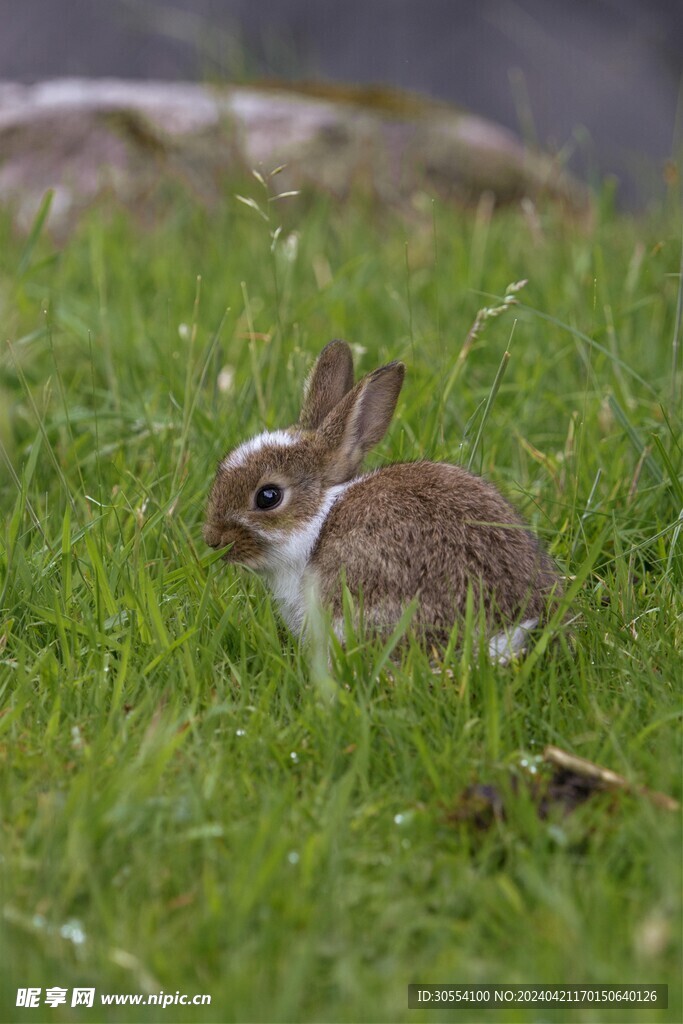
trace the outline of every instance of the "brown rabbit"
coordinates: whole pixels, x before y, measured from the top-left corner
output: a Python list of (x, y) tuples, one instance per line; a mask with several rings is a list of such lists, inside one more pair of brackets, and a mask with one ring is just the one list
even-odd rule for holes
[(552, 563), (518, 515), (491, 484), (457, 466), (426, 461), (392, 464), (358, 476), (364, 455), (385, 436), (404, 380), (404, 365), (396, 361), (373, 371), (354, 385), (353, 359), (348, 344), (334, 340), (323, 349), (306, 383), (299, 424), (287, 430), (263, 433), (230, 452), (219, 464), (208, 502), (204, 538), (214, 549), (230, 545), (224, 558), (253, 568), (264, 576), (291, 631), (300, 633), (311, 592), (332, 612), (335, 631), (343, 633), (342, 578), (353, 595), (362, 595), (364, 625), (385, 635), (393, 629), (412, 598), (418, 602), (412, 625), (428, 638), (447, 638), (455, 621), (465, 615), (468, 590), (487, 621), (490, 657), (503, 661), (523, 649), (527, 632), (539, 624), (561, 587)]

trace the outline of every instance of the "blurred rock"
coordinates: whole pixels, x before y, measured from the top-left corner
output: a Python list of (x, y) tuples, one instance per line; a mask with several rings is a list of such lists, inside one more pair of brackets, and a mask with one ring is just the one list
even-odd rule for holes
[(278, 185), (279, 190), (323, 190), (342, 200), (358, 188), (381, 203), (410, 209), (425, 194), (464, 204), (476, 204), (484, 193), (500, 205), (523, 200), (559, 202), (569, 214), (583, 216), (590, 208), (589, 194), (546, 155), (526, 149), (513, 134), (495, 124), (442, 103), (388, 90), (313, 86), (289, 87), (282, 84), (248, 87), (112, 80), (63, 79), (28, 85), (0, 82), (0, 203), (12, 206), (19, 227), (28, 228), (47, 188), (55, 189), (49, 225), (60, 234), (73, 224), (79, 212), (107, 192), (132, 209), (152, 211), (167, 182), (182, 182), (210, 204), (220, 198), (225, 181), (258, 168), (264, 173), (286, 164)]
[(456, 103), (557, 154), (578, 177), (600, 188), (605, 176), (619, 205), (638, 210), (661, 202), (670, 189), (662, 174), (668, 160), (679, 161), (683, 124), (680, 89), (683, 66), (683, 3), (664, 0), (480, 0), (345, 0), (344, 4), (309, 0), (149, 0), (0, 0), (0, 76), (24, 83), (76, 75), (93, 79), (253, 82), (267, 77), (297, 81), (311, 79), (361, 84), (380, 83)]

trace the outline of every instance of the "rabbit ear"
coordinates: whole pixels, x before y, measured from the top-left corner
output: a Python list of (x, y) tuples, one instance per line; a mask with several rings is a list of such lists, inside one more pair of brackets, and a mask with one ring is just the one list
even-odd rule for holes
[(344, 483), (355, 474), (367, 452), (382, 439), (390, 423), (404, 379), (405, 365), (399, 362), (393, 362), (374, 371), (361, 380), (335, 407), (327, 416), (318, 433), (330, 452), (326, 470), (327, 482), (331, 484)]
[(308, 430), (317, 429), (332, 410), (354, 386), (354, 375), (352, 353), (347, 343), (339, 340), (333, 340), (323, 349), (306, 381), (299, 423), (302, 428)]

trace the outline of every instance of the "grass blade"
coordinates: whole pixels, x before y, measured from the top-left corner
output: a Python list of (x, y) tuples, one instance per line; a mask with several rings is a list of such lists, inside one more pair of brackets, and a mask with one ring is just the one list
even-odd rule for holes
[(508, 343), (508, 347), (504, 352), (486, 402), (482, 415), (477, 433), (468, 460), (467, 468), (471, 471), (475, 456), (488, 418), (499, 389), (510, 359), (509, 345), (513, 335), (515, 325), (517, 321), (515, 319)]
[(42, 233), (49, 214), (54, 197), (54, 189), (48, 189), (44, 195), (37, 213), (32, 224), (30, 231), (20, 258), (17, 270), (17, 278), (21, 278), (29, 268), (34, 251)]
[(638, 433), (629, 420), (625, 412), (613, 394), (609, 395), (609, 405), (615, 417), (618, 421), (625, 431), (634, 448), (657, 483), (661, 484), (663, 481), (663, 475), (661, 469), (655, 461), (644, 443)]

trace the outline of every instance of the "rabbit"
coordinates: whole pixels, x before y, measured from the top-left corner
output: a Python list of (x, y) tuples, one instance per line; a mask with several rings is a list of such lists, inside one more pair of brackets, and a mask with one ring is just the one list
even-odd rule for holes
[(417, 601), (412, 625), (425, 639), (447, 641), (455, 621), (464, 619), (469, 591), (486, 621), (489, 657), (504, 663), (524, 650), (526, 637), (543, 619), (562, 589), (552, 562), (517, 513), (491, 484), (454, 464), (426, 461), (390, 464), (367, 473), (358, 473), (366, 453), (383, 438), (393, 415), (406, 370), (400, 361), (389, 362), (354, 383), (353, 358), (349, 344), (335, 339), (322, 350), (306, 382), (299, 423), (291, 428), (262, 433), (229, 452), (219, 463), (207, 505), (203, 537), (212, 548), (228, 547), (224, 559), (250, 567), (264, 577), (291, 632), (301, 633), (311, 593), (331, 611), (334, 631), (343, 639), (343, 581), (353, 596), (362, 596), (363, 624), (381, 635), (389, 636), (411, 599)]

